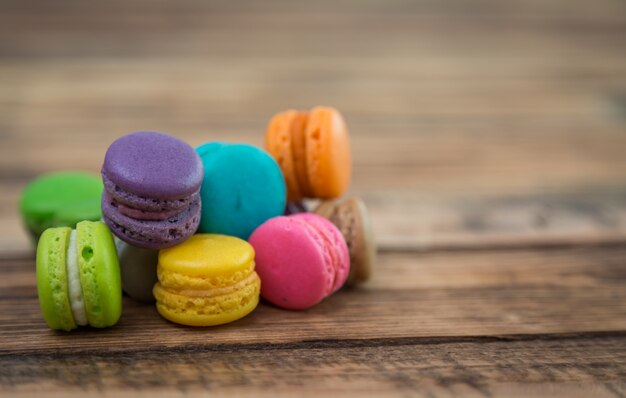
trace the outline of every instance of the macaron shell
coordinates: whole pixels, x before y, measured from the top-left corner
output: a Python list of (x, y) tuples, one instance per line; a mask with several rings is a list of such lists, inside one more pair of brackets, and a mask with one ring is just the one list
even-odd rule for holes
[(280, 307), (291, 309), (306, 309), (318, 303), (329, 294), (333, 287), (334, 280), (329, 272), (330, 254), (324, 251), (325, 244), (322, 236), (306, 222), (290, 217), (281, 216), (273, 218), (262, 225), (252, 234), (249, 241), (255, 250), (256, 256), (257, 272), (262, 280), (261, 295), (267, 300)]
[(252, 246), (244, 240), (230, 236), (215, 234), (196, 234), (182, 244), (174, 247), (160, 250), (158, 262), (161, 269), (192, 276), (201, 276), (202, 278), (219, 277), (240, 271), (247, 272), (254, 263), (255, 252)]
[(337, 209), (339, 202), (338, 200), (328, 200), (324, 201), (321, 201), (314, 210), (315, 214), (317, 214), (331, 221), (337, 226), (334, 219), (334, 214)]
[(301, 194), (299, 198), (289, 199), (292, 200), (296, 200), (302, 197), (312, 197), (313, 193), (311, 187), (307, 170), (306, 130), (309, 117), (308, 116), (308, 112), (297, 112), (291, 122), (290, 134), (291, 136), (291, 151), (293, 158), (293, 163), (295, 167), (296, 179), (298, 182), (299, 190)]
[(307, 169), (311, 190), (315, 197), (326, 199), (339, 197), (348, 189), (352, 171), (352, 165), (351, 152), (348, 131), (345, 123), (340, 113), (333, 108), (325, 107), (315, 107), (309, 114), (306, 132)]
[(373, 267), (376, 257), (376, 245), (373, 230), (367, 209), (363, 201), (354, 197), (346, 200), (321, 202), (313, 212), (320, 215), (331, 221), (341, 232), (348, 246), (350, 261), (350, 271), (346, 284), (352, 286), (365, 282), (371, 277)]
[(100, 199), (103, 189), (102, 182), (98, 176), (88, 173), (71, 171), (69, 172), (59, 172), (42, 175), (28, 185), (23, 192), (20, 199), (20, 209), (24, 223), (32, 234), (37, 237), (47, 228), (63, 226), (74, 228), (77, 222), (84, 220), (97, 220), (101, 218)]
[(41, 236), (37, 247), (36, 272), (38, 295), (41, 311), (46, 322), (51, 329), (69, 331), (77, 327), (73, 317), (69, 297), (66, 261), (67, 249), (71, 228), (65, 227), (47, 229)]
[(119, 265), (113, 238), (109, 229), (103, 222), (97, 222), (84, 221), (77, 224), (77, 232), (76, 237), (78, 261), (82, 289), (88, 321), (91, 326), (100, 328), (114, 325), (120, 318), (122, 309), (121, 300), (121, 281)]
[(191, 296), (164, 289), (160, 282), (156, 284), (153, 291), (157, 301), (157, 311), (165, 318), (176, 323), (191, 326), (213, 326), (231, 322), (239, 319), (247, 315), (255, 309), (259, 302), (260, 280), (255, 272), (249, 284), (231, 293), (213, 297)]
[(350, 270), (350, 261), (348, 247), (343, 236), (337, 227), (330, 221), (316, 214), (310, 213), (300, 213), (292, 217), (303, 220), (315, 227), (320, 234), (324, 237), (331, 249), (331, 253), (333, 261), (333, 285), (331, 293), (340, 289), (346, 281)]
[(284, 215), (289, 215), (307, 212), (307, 207), (305, 202), (303, 201), (296, 201), (294, 202), (288, 202), (285, 208)]
[(266, 134), (265, 143), (265, 147), (276, 161), (283, 172), (286, 183), (288, 200), (296, 200), (302, 197), (296, 173), (294, 161), (291, 131), (291, 127), (298, 114), (296, 110), (289, 110), (275, 115), (269, 122)]
[(152, 291), (154, 285), (157, 281), (158, 250), (140, 248), (129, 244), (119, 239), (115, 238), (115, 243), (118, 255), (120, 266), (122, 289), (133, 299), (140, 302), (151, 303), (155, 301)]
[(356, 236), (353, 236), (357, 263), (359, 265), (350, 276), (351, 284), (362, 283), (370, 279), (373, 271), (373, 267), (376, 260), (376, 244), (371, 219), (364, 202), (356, 198), (352, 198), (345, 202), (347, 206), (352, 206), (356, 215), (355, 220), (356, 226), (355, 230)]
[(205, 144), (197, 148), (205, 167), (205, 176), (201, 190), (202, 202), (207, 204), (202, 209), (199, 232), (234, 236), (246, 240), (256, 228), (270, 218), (282, 214), (286, 203), (286, 189), (284, 177), (276, 161), (266, 152), (250, 145), (240, 144), (227, 144), (214, 142)]
[(202, 181), (203, 175), (202, 162), (192, 147), (176, 137), (163, 133), (151, 131), (142, 131), (129, 134), (119, 138), (111, 144), (106, 153), (102, 172), (121, 189), (147, 198), (164, 199), (178, 199), (187, 197), (197, 191)]

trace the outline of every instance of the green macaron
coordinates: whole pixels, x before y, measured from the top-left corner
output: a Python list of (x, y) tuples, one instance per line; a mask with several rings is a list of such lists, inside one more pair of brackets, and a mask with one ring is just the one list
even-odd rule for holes
[(79, 221), (86, 220), (96, 221), (101, 219), (101, 200), (103, 185), (100, 176), (82, 172), (57, 172), (42, 175), (30, 183), (24, 190), (20, 199), (20, 210), (24, 224), (30, 233), (35, 243), (42, 232), (48, 228), (64, 226), (74, 228)]
[(122, 309), (121, 302), (122, 296), (120, 270), (112, 234), (106, 225), (101, 222), (83, 221), (78, 223), (75, 230), (66, 227), (48, 228), (40, 237), (37, 249), (36, 268), (38, 293), (41, 310), (44, 318), (51, 329), (69, 331), (80, 326), (89, 325), (93, 327), (102, 328), (114, 325), (120, 318)]

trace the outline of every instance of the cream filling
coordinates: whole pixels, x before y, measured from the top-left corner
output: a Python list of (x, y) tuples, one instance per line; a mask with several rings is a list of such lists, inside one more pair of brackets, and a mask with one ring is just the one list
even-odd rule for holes
[(69, 244), (67, 249), (66, 260), (68, 286), (71, 310), (76, 324), (83, 326), (88, 324), (84, 301), (80, 279), (80, 275), (78, 261), (78, 257), (76, 241), (76, 231), (75, 229), (70, 233)]

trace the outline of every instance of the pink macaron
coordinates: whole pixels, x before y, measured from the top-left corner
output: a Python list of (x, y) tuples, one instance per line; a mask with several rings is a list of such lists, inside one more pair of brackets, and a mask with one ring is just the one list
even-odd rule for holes
[(257, 228), (248, 240), (255, 250), (256, 270), (261, 279), (261, 294), (263, 298), (277, 306), (289, 309), (305, 309), (313, 306), (340, 288), (347, 279), (350, 265), (347, 245), (340, 231), (330, 222), (317, 214), (303, 213), (294, 215), (274, 217)]

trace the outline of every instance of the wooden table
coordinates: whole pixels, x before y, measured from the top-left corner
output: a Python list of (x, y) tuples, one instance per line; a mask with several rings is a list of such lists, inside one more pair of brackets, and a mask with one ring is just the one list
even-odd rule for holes
[[(399, 0), (289, 2), (121, 1), (108, 2), (3, 1), (0, 5), (0, 395), (91, 396), (170, 395), (327, 396), (626, 396), (626, 2), (608, 0), (403, 2)], [(98, 170), (107, 147), (116, 137), (142, 128), (168, 131), (196, 145), (209, 140), (241, 141), (261, 145), (266, 122), (273, 113), (292, 107), (305, 109), (317, 104), (334, 105), (344, 113), (352, 134), (355, 168), (351, 194), (362, 196), (371, 210), (379, 245), (379, 259), (372, 282), (357, 289), (343, 291), (306, 312), (284, 311), (265, 304), (240, 322), (209, 329), (182, 328), (162, 320), (153, 308), (125, 299), (122, 320), (112, 329), (55, 333), (46, 328), (37, 305), (33, 255), (15, 207), (24, 184), (44, 171), (66, 169)]]

